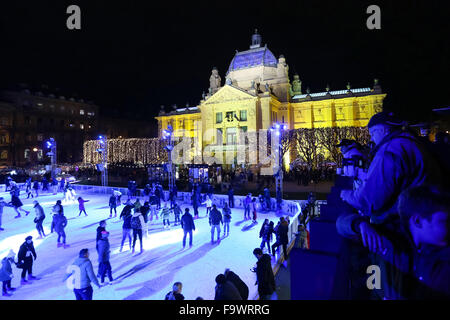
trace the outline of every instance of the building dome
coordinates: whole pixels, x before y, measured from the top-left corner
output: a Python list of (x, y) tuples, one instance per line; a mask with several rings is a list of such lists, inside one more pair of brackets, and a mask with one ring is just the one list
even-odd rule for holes
[(236, 53), (231, 62), (227, 73), (232, 71), (255, 67), (265, 65), (263, 66), (277, 67), (277, 60), (271, 51), (266, 47), (261, 47), (252, 49), (245, 51)]

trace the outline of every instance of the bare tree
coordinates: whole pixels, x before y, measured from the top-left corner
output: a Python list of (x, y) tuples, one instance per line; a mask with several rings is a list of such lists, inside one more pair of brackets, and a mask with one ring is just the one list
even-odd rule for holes
[(303, 158), (306, 163), (312, 168), (317, 168), (317, 162), (319, 146), (319, 142), (316, 135), (316, 129), (299, 128), (301, 129), (296, 129), (292, 136), (296, 144), (296, 146), (299, 156)]

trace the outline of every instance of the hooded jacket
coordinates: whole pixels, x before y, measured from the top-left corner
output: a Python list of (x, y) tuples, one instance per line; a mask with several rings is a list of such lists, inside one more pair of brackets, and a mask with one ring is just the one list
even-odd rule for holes
[(181, 218), (180, 222), (183, 229), (184, 230), (188, 231), (195, 230), (195, 226), (193, 218), (191, 214), (189, 213), (185, 213)]
[(238, 275), (231, 271), (227, 271), (226, 278), (229, 282), (233, 283), (239, 292), (242, 299), (243, 300), (248, 300), (249, 293), (249, 289), (247, 285), (245, 283)]
[(223, 284), (217, 284), (215, 288), (215, 296), (214, 300), (242, 300), (242, 298), (237, 288), (235, 287), (233, 283), (229, 281), (225, 281)]
[(275, 281), (271, 264), (271, 257), (267, 254), (263, 254), (261, 258), (257, 262), (256, 273), (257, 277), (258, 291), (259, 295), (268, 295), (274, 292), (276, 288)]
[(222, 215), (219, 210), (213, 208), (210, 213), (209, 222), (212, 225), (219, 225), (221, 222), (223, 225)]
[(98, 262), (100, 263), (104, 263), (109, 262), (110, 258), (110, 244), (108, 238), (101, 238), (101, 239), (97, 241), (98, 258)]
[(131, 225), (132, 229), (143, 229), (143, 226), (145, 226), (145, 222), (143, 217), (141, 213), (138, 211), (133, 213), (131, 221)]
[(57, 232), (62, 232), (67, 225), (67, 218), (62, 214), (58, 214), (54, 215), (54, 230)]
[(1, 264), (2, 264), (0, 271), (0, 281), (6, 281), (11, 280), (13, 275), (12, 270), (10, 258), (6, 257), (2, 260)]

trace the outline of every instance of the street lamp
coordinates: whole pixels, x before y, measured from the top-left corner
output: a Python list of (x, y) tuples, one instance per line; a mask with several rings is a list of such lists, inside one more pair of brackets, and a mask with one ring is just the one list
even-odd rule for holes
[(97, 139), (99, 143), (99, 147), (96, 151), (100, 154), (101, 158), (101, 166), (98, 167), (98, 170), (101, 171), (102, 175), (101, 180), (102, 186), (104, 187), (108, 186), (108, 182), (107, 163), (107, 140), (106, 136), (100, 135), (99, 135), (98, 139)]
[(171, 125), (169, 124), (167, 129), (163, 131), (163, 139), (167, 141), (167, 145), (163, 148), (168, 151), (168, 163), (167, 168), (169, 179), (169, 194), (171, 194), (173, 190), (175, 183), (175, 177), (173, 173), (172, 152), (174, 148), (173, 129)]
[(277, 209), (280, 210), (281, 208), (281, 204), (283, 197), (283, 172), (282, 168), (283, 164), (282, 145), (282, 133), (288, 129), (286, 124), (275, 123), (275, 125), (269, 129), (273, 133), (277, 139), (278, 144), (278, 148), (273, 150), (277, 156), (275, 156), (276, 164), (274, 167), (277, 168), (274, 174), (276, 182), (276, 189)]
[(46, 148), (51, 150), (46, 154), (51, 157), (51, 175), (52, 181), (56, 181), (56, 176), (57, 156), (57, 144), (55, 139), (54, 138), (50, 138), (47, 142), (46, 140)]

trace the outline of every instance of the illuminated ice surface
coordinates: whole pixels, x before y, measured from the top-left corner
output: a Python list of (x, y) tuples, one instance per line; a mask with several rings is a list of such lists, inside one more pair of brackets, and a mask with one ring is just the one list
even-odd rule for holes
[[(106, 229), (110, 231), (111, 263), (115, 283), (99, 289), (93, 285), (95, 300), (150, 299), (155, 300), (164, 299), (165, 294), (170, 291), (174, 282), (179, 281), (183, 283), (183, 294), (187, 300), (200, 296), (207, 300), (214, 299), (215, 276), (229, 268), (239, 275), (248, 286), (250, 291), (249, 299), (257, 295), (256, 276), (250, 270), (257, 262), (251, 251), (260, 245), (259, 230), (262, 223), (266, 217), (275, 222), (279, 219), (274, 212), (266, 213), (258, 213), (258, 224), (252, 225), (251, 220), (243, 221), (243, 209), (232, 209), (232, 220), (230, 226), (230, 236), (223, 238), (223, 226), (220, 244), (210, 242), (210, 228), (205, 213), (205, 207), (200, 207), (200, 219), (195, 220), (196, 227), (192, 249), (188, 245), (188, 238), (186, 249), (182, 249), (182, 231), (180, 226), (163, 229), (162, 219), (152, 221), (148, 238), (144, 240), (144, 253), (132, 255), (126, 240), (122, 254), (119, 250), (122, 234), (122, 221), (117, 218), (108, 219)], [(17, 288), (11, 297), (0, 297), (4, 299), (31, 300), (74, 300), (74, 294), (62, 280), (67, 267), (75, 260), (81, 248), (88, 248), (95, 273), (98, 266), (95, 246), (96, 230), (99, 221), (109, 217), (108, 195), (80, 195), (85, 199), (91, 200), (85, 204), (88, 216), (78, 216), (78, 202), (64, 205), (64, 212), (69, 221), (66, 229), (68, 248), (57, 248), (57, 235), (53, 233), (41, 240), (36, 239), (38, 235), (33, 221), (35, 214), (31, 204), (34, 199), (24, 199), (22, 191), (21, 199), (24, 204), (23, 208), (31, 212), (28, 216), (14, 219), (16, 214), (13, 208), (4, 207), (3, 224), (4, 231), (0, 231), (0, 259), (12, 249), (17, 253), (26, 236), (32, 235), (38, 258), (33, 265), (33, 274), (41, 278), (28, 285), (20, 286), (20, 269), (13, 266), (12, 286)], [(62, 199), (62, 192), (57, 195), (44, 195), (37, 198), (43, 207), (46, 215), (43, 227), (47, 235), (50, 231), (51, 208), (58, 199)], [(7, 202), (11, 199), (9, 193), (0, 192)], [(135, 251), (139, 252), (140, 246), (137, 240)], [(117, 209), (119, 217), (123, 205)], [(171, 215), (171, 225), (175, 218)], [(182, 205), (183, 213), (186, 206)]]

